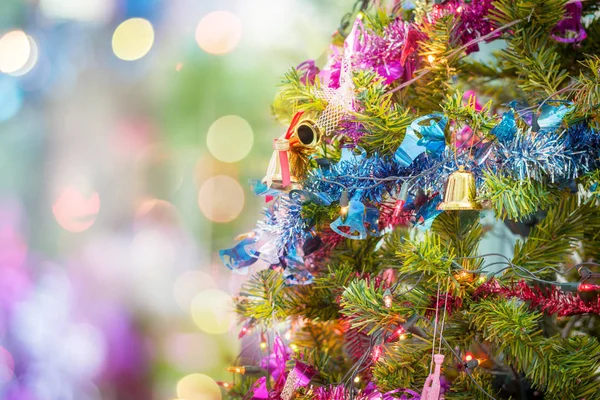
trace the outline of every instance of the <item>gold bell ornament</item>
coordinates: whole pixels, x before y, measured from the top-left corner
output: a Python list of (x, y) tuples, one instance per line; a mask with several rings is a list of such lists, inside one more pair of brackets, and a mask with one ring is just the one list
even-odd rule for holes
[(437, 210), (447, 211), (454, 210), (479, 210), (483, 207), (475, 200), (476, 196), (476, 186), (475, 179), (472, 172), (465, 170), (464, 166), (459, 166), (459, 169), (450, 175), (446, 184), (443, 202), (437, 206)]
[(262, 180), (269, 188), (284, 191), (288, 191), (301, 188), (299, 181), (306, 173), (310, 154), (314, 152), (316, 148), (321, 141), (322, 134), (315, 122), (309, 119), (300, 119), (302, 112), (295, 115), (286, 134), (274, 140), (274, 151), (268, 167), (266, 175)]

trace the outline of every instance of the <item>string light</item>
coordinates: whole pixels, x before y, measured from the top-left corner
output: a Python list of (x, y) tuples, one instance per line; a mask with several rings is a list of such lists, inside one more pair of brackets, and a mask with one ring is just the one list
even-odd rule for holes
[(432, 64), (434, 63), (435, 59), (436, 58), (432, 55), (429, 55), (427, 58), (428, 62)]
[(340, 210), (340, 214), (344, 217), (347, 215), (349, 207), (349, 199), (347, 190), (344, 190), (341, 195), (339, 203), (341, 208)]
[(399, 217), (408, 197), (408, 184), (403, 184), (399, 195), (396, 203), (394, 209), (392, 216), (392, 220), (394, 224), (397, 223)]
[(599, 291), (600, 289), (600, 285), (593, 284), (587, 283), (580, 283), (578, 286), (578, 291), (583, 292), (595, 291)]
[(360, 378), (359, 376), (356, 376), (353, 381), (355, 382), (353, 383), (359, 383), (361, 379)]
[(262, 332), (261, 335), (260, 345), (259, 345), (262, 350), (266, 350), (268, 346), (267, 339), (265, 332)]
[(412, 334), (406, 332), (406, 330), (401, 326), (400, 326), (387, 338), (387, 342), (400, 341), (406, 340), (408, 338), (412, 337)]
[(257, 374), (262, 373), (265, 371), (259, 367), (255, 366), (230, 366), (225, 368), (226, 370), (227, 371), (231, 373), (243, 375), (248, 374)]
[(217, 381), (216, 384), (226, 389), (230, 389), (233, 385), (232, 383), (227, 382)]
[(472, 354), (468, 352), (469, 353), (466, 353), (465, 357), (465, 361), (469, 362), (470, 361), (474, 359), (472, 358), (474, 358)]
[(378, 345), (373, 348), (372, 354), (372, 358), (373, 362), (377, 362), (381, 356), (382, 354), (382, 347)]
[(226, 367), (226, 371), (237, 374), (245, 375), (246, 370), (244, 366), (228, 366), (230, 367)]
[(383, 298), (384, 306), (387, 308), (391, 308), (393, 301), (393, 296), (390, 290), (391, 289), (386, 289), (384, 293)]
[(238, 338), (240, 339), (246, 335), (247, 334), (251, 332), (251, 328), (248, 326), (243, 326), (239, 333)]

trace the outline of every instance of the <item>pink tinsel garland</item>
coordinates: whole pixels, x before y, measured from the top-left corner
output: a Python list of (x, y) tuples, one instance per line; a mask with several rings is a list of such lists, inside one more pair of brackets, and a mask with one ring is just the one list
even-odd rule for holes
[(600, 314), (600, 296), (593, 301), (587, 302), (581, 299), (578, 295), (562, 291), (554, 286), (550, 286), (546, 288), (534, 287), (529, 286), (525, 281), (521, 281), (507, 285), (502, 285), (496, 280), (490, 280), (479, 287), (475, 293), (475, 298), (485, 298), (492, 295), (500, 295), (504, 297), (513, 297), (527, 302), (531, 308), (538, 309), (549, 314), (555, 314), (560, 317), (570, 316), (589, 313), (594, 314)]

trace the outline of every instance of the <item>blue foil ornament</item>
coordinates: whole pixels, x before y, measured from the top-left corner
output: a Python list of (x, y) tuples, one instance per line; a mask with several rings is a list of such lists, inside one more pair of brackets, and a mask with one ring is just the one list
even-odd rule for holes
[(339, 161), (336, 165), (336, 167), (340, 167), (345, 163), (355, 164), (357, 165), (367, 158), (367, 153), (365, 149), (359, 146), (343, 145), (341, 152), (341, 156)]
[[(418, 143), (420, 145), (425, 147), (427, 152), (432, 155), (438, 155), (445, 149), (445, 139), (444, 132), (448, 120), (443, 114), (435, 113), (417, 119), (411, 123), (411, 128), (417, 131), (422, 136)], [(430, 121), (430, 125), (420, 125), (420, 122)]]
[[(394, 158), (397, 163), (403, 167), (408, 167), (421, 154), (425, 152), (433, 155), (437, 155), (445, 148), (445, 140), (444, 131), (447, 123), (447, 119), (443, 114), (434, 113), (415, 119), (407, 129), (405, 137), (402, 143), (395, 153)], [(429, 125), (421, 125), (421, 123), (429, 121)]]
[(505, 143), (512, 140), (516, 134), (517, 130), (517, 127), (513, 111), (506, 111), (503, 115), (501, 121), (491, 130), (490, 134), (495, 136), (500, 142)]
[(281, 191), (269, 188), (265, 183), (257, 179), (250, 179), (250, 185), (251, 189), (255, 195), (260, 196), (271, 196), (276, 197), (282, 194)]
[(418, 144), (419, 139), (411, 129), (410, 133), (408, 129), (403, 141), (400, 147), (396, 151), (394, 155), (394, 159), (400, 166), (405, 167), (410, 166), (417, 156), (423, 153), (426, 149)]
[(366, 207), (365, 220), (366, 229), (369, 235), (376, 237), (381, 236), (382, 234), (379, 229), (379, 210), (374, 207)]
[(304, 285), (308, 285), (313, 283), (314, 277), (311, 273), (305, 270), (297, 271), (292, 273), (288, 275), (284, 278), (284, 282), (287, 286)]
[(539, 125), (540, 131), (544, 132), (555, 131), (560, 127), (566, 114), (571, 110), (571, 101), (552, 100), (545, 103), (541, 106), (540, 114), (537, 119), (537, 124)]
[[(366, 239), (367, 233), (365, 226), (365, 207), (361, 201), (355, 196), (349, 203), (347, 214), (342, 213), (342, 215), (330, 224), (330, 228), (335, 232), (340, 235), (347, 238), (357, 240)], [(347, 228), (347, 232), (345, 232), (340, 228)]]
[(442, 195), (438, 194), (430, 199), (427, 203), (420, 207), (416, 215), (416, 220), (424, 230), (429, 230), (433, 222), (437, 216), (443, 212), (436, 209), (438, 205), (442, 200)]
[(330, 195), (324, 192), (313, 193), (305, 190), (295, 189), (290, 191), (289, 196), (290, 200), (291, 200), (297, 204), (301, 205), (305, 203), (310, 202), (320, 205), (327, 206), (331, 204), (333, 200)]
[(224, 249), (219, 251), (219, 255), (224, 265), (232, 271), (244, 274), (247, 273), (247, 267), (255, 263), (258, 259), (260, 253), (251, 247), (258, 241), (258, 235), (251, 235), (253, 236), (246, 237), (233, 247), (229, 249)]

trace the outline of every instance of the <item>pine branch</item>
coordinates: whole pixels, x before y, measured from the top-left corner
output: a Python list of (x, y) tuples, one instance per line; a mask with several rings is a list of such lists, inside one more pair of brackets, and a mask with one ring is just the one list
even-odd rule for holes
[(586, 229), (596, 230), (600, 229), (600, 215), (597, 208), (593, 206), (590, 202), (579, 205), (577, 195), (564, 195), (559, 202), (549, 209), (544, 220), (534, 227), (526, 241), (519, 241), (515, 246), (513, 263), (534, 273), (538, 270), (547, 266), (555, 266), (562, 263), (584, 237), (584, 233)]
[(415, 338), (412, 339), (407, 339), (386, 347), (382, 356), (378, 362), (373, 366), (373, 374), (378, 387), (384, 392), (400, 388), (412, 388), (418, 390), (423, 387), (426, 378), (429, 373), (429, 365), (422, 360), (430, 359), (431, 349), (430, 345)]
[(428, 231), (423, 237), (418, 240), (408, 240), (404, 242), (397, 252), (397, 256), (403, 260), (403, 264), (398, 268), (399, 273), (412, 274), (424, 273), (430, 280), (444, 280), (450, 276), (452, 268), (452, 261), (454, 257), (453, 249), (444, 247), (440, 236)]
[(360, 330), (358, 331), (366, 330), (369, 335), (377, 331), (388, 331), (392, 330), (401, 323), (405, 322), (408, 317), (413, 314), (415, 308), (419, 308), (423, 309), (428, 306), (429, 300), (422, 292), (416, 289), (397, 301), (393, 302), (390, 308), (385, 307), (383, 300), (384, 290), (375, 288), (374, 282), (368, 282), (363, 279), (352, 281), (347, 287), (342, 295), (341, 304), (341, 313), (347, 317), (351, 327)]
[[(441, 214), (435, 219), (432, 225), (432, 231), (438, 235), (444, 243), (444, 245), (452, 249), (454, 254), (458, 257), (470, 257), (476, 255), (478, 246), (481, 239), (482, 231), (482, 227), (479, 221), (479, 212), (466, 212), (449, 211)], [(473, 265), (475, 264), (474, 260), (470, 260), (468, 264)]]
[(382, 78), (372, 71), (360, 71), (353, 76), (356, 87), (363, 88), (357, 95), (357, 100), (359, 104), (359, 111), (354, 114), (353, 120), (360, 123), (368, 133), (361, 138), (360, 143), (369, 153), (378, 152), (382, 154), (393, 154), (403, 141), (406, 129), (410, 124), (414, 117), (408, 109), (404, 109), (395, 102), (392, 93), (387, 93), (387, 87), (384, 83)]
[(410, 105), (418, 109), (418, 114), (425, 114), (440, 110), (440, 105), (452, 88), (452, 77), (457, 74), (458, 61), (464, 54), (453, 54), (460, 44), (453, 38), (452, 31), (454, 27), (453, 16), (449, 15), (438, 19), (434, 24), (423, 24), (423, 32), (428, 39), (419, 42), (419, 55), (424, 61), (421, 68), (414, 72), (414, 76), (418, 76), (426, 70), (430, 71), (419, 80), (419, 85), (411, 85), (408, 90), (401, 94), (401, 100), (406, 102), (410, 98)]
[(488, 200), (497, 218), (504, 219), (508, 218), (514, 220), (520, 221), (539, 210), (543, 210), (556, 203), (559, 197), (559, 191), (541, 183), (533, 180), (528, 180), (518, 181), (511, 178), (493, 174), (490, 172), (484, 172), (484, 182), (481, 188), (480, 196), (484, 201)]
[(237, 307), (239, 313), (247, 318), (254, 318), (268, 324), (272, 323), (274, 318), (281, 320), (287, 318), (286, 299), (286, 293), (284, 283), (280, 273), (276, 271), (267, 269), (259, 272), (252, 276), (243, 286), (239, 295), (243, 297), (243, 301), (238, 302)]
[(518, 20), (522, 21), (514, 28), (512, 33), (503, 36), (507, 43), (506, 48), (499, 53), (502, 69), (515, 74), (515, 82), (520, 89), (525, 92), (530, 102), (535, 103), (547, 96), (555, 93), (564, 85), (568, 78), (567, 71), (562, 68), (560, 58), (556, 44), (548, 39), (550, 31), (563, 16), (567, 0), (496, 0), (489, 16), (493, 20), (502, 25)]
[(488, 393), (493, 395), (495, 391), (492, 386), (492, 383), (494, 376), (483, 368), (476, 368), (471, 374), (471, 378), (467, 373), (463, 372), (459, 373), (456, 379), (452, 381), (449, 391), (444, 394), (444, 398), (448, 400), (460, 399), (477, 400), (489, 400), (489, 397), (484, 393), (481, 390), (473, 381), (473, 380)]
[(594, 337), (581, 336), (565, 339), (559, 337), (543, 338), (537, 324), (542, 314), (528, 311), (526, 305), (509, 300), (499, 300), (484, 300), (472, 306), (469, 315), (472, 327), (481, 333), (485, 340), (493, 344), (495, 353), (502, 354), (507, 364), (524, 373), (534, 386), (552, 398), (571, 399), (599, 399), (600, 393), (596, 389), (598, 384), (600, 361), (600, 345)]
[(592, 55), (580, 62), (583, 67), (573, 89), (576, 94), (573, 100), (575, 104), (575, 109), (572, 114), (576, 116), (578, 115), (584, 118), (592, 118), (596, 124), (600, 123), (598, 109), (600, 106), (600, 56)]
[(464, 93), (458, 90), (453, 93), (449, 93), (442, 106), (444, 114), (450, 121), (454, 121), (459, 126), (469, 126), (474, 132), (485, 135), (489, 133), (493, 127), (497, 124), (498, 120), (497, 116), (490, 114), (491, 101), (483, 105), (479, 112), (475, 107), (475, 103), (472, 99), (465, 104), (463, 100)]

